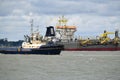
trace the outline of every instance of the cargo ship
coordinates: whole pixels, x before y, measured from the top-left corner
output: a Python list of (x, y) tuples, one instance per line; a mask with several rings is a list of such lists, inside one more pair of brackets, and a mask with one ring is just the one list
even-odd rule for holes
[[(4, 47), (0, 48), (0, 53), (7, 54), (37, 54), (52, 55), (59, 55), (60, 54), (62, 49), (63, 49), (64, 46), (60, 44), (57, 44), (51, 41), (47, 41), (43, 40), (42, 35), (41, 36), (38, 30), (33, 32), (33, 19), (31, 22), (31, 32), (30, 36), (28, 35), (24, 35), (25, 40), (21, 45), (20, 47)], [(46, 32), (46, 36), (47, 35), (50, 33)]]
[[(92, 39), (88, 37), (87, 39), (82, 39), (81, 37), (77, 38), (74, 37), (74, 34), (77, 30), (76, 26), (68, 26), (67, 23), (68, 20), (63, 16), (59, 18), (58, 21), (57, 26), (54, 28), (56, 28), (54, 32), (52, 32), (50, 33), (55, 33), (54, 35), (49, 37), (49, 38), (51, 37), (57, 44), (64, 45), (64, 50), (71, 51), (117, 51), (119, 50), (120, 52), (120, 42), (119, 31), (117, 30), (114, 32), (108, 32), (105, 30), (103, 34), (99, 36), (96, 36), (95, 39)], [(114, 36), (114, 38), (112, 39), (108, 37), (109, 34), (113, 34)], [(48, 31), (50, 32), (50, 30)], [(52, 30), (52, 27), (51, 28)]]

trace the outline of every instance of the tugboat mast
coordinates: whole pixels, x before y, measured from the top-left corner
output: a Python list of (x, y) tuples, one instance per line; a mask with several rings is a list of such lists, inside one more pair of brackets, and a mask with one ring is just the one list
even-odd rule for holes
[(31, 35), (33, 38), (33, 19), (30, 21), (31, 25)]

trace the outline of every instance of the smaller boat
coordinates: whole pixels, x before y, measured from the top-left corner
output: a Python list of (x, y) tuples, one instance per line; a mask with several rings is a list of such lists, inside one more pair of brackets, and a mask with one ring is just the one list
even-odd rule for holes
[(63, 46), (62, 45), (50, 44), (45, 44), (47, 45), (43, 45), (38, 48), (9, 48), (11, 47), (7, 48), (0, 48), (0, 53), (5, 54), (36, 54), (49, 55), (60, 55), (61, 51), (63, 48)]
[[(7, 54), (36, 54), (51, 55), (59, 55), (61, 51), (64, 47), (65, 46), (61, 45), (55, 43), (51, 40), (48, 41), (44, 40), (43, 39), (41, 35), (40, 35), (38, 30), (35, 32), (33, 32), (33, 21), (31, 24), (31, 35), (30, 36), (26, 35), (25, 36), (24, 34), (25, 40), (22, 44), (23, 45), (17, 48), (16, 47), (14, 48), (10, 47), (6, 48), (7, 47), (3, 48), (0, 48), (0, 53)], [(47, 35), (51, 36), (53, 35), (49, 33), (47, 29), (46, 34)]]

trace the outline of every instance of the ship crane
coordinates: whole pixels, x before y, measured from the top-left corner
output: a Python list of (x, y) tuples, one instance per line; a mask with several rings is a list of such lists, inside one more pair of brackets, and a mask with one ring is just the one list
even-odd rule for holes
[(89, 38), (85, 40), (83, 40), (79, 43), (82, 45), (85, 45), (92, 44), (91, 40)]
[(107, 32), (105, 29), (103, 35), (102, 33), (100, 37), (102, 38), (106, 38), (108, 34), (114, 34), (114, 32)]
[(101, 35), (99, 39), (99, 40), (101, 44), (105, 44), (109, 42), (110, 41), (110, 37), (109, 39), (108, 34), (115, 34), (112, 32), (107, 32), (105, 29), (103, 34), (101, 34)]

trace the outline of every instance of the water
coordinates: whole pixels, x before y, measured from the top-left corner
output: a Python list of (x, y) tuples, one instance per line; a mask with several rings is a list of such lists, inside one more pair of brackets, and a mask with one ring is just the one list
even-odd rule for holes
[(8, 55), (0, 54), (0, 80), (120, 80), (120, 51), (116, 51), (112, 52), (108, 51), (97, 52), (93, 51), (72, 51), (70, 52), (64, 51), (60, 54), (62, 55), (18, 55)]

